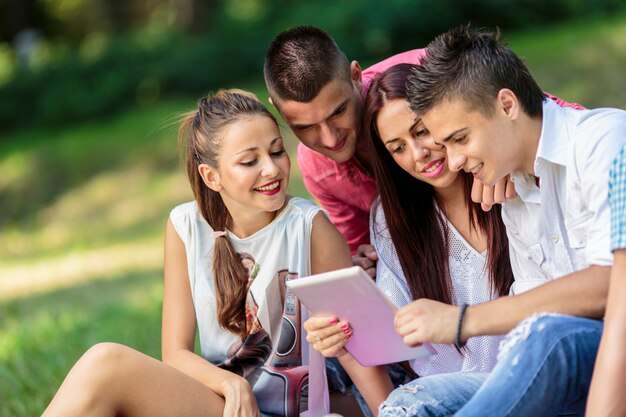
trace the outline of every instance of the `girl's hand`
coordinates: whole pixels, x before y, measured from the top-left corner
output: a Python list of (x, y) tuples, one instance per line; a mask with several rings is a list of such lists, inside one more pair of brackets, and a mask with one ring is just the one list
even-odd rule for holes
[(222, 389), (225, 402), (223, 417), (260, 417), (260, 412), (251, 388), (246, 379), (236, 376), (222, 382)]
[(335, 316), (319, 316), (310, 318), (304, 323), (304, 327), (307, 332), (307, 341), (312, 345), (314, 349), (321, 353), (325, 357), (340, 357), (346, 354), (344, 347), (352, 335), (352, 331), (348, 323), (344, 321), (339, 321)]

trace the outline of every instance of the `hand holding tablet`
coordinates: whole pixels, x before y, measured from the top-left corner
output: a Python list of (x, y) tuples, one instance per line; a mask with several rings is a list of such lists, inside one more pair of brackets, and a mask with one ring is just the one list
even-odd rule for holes
[(350, 323), (352, 336), (344, 348), (363, 366), (372, 366), (430, 357), (435, 351), (428, 343), (417, 347), (409, 347), (403, 343), (402, 339), (395, 330), (393, 321), (396, 308), (361, 267), (356, 266), (288, 281), (287, 285), (307, 308), (315, 315), (335, 316)]

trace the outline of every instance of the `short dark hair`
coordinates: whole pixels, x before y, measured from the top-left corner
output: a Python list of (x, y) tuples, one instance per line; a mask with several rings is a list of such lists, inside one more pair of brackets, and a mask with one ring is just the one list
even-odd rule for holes
[(304, 25), (291, 28), (279, 34), (270, 44), (265, 57), (264, 70), (264, 77), (269, 92), (278, 96), (272, 98), (290, 100), (307, 103), (313, 100), (324, 86), (336, 79), (350, 80), (350, 64), (344, 53), (338, 47), (334, 40), (323, 30), (313, 26)]
[(489, 31), (484, 29), (474, 30), (468, 24), (456, 28), (436, 37), (427, 47), (427, 54), (420, 66), (413, 69), (407, 83), (407, 93), (411, 109), (419, 115), (423, 115), (443, 101), (461, 99), (473, 110), (477, 110), (488, 117), (492, 115), (494, 100), (501, 88), (508, 88), (517, 96), (524, 111), (531, 117), (540, 115), (545, 95), (539, 87), (522, 61), (501, 39), (499, 30)]

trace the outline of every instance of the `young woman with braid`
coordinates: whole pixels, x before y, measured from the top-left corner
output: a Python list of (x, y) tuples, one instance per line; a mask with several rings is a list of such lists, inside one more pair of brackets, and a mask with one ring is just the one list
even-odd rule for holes
[[(98, 344), (85, 353), (73, 367), (43, 416), (299, 416), (320, 416), (326, 414), (324, 364), (322, 356), (301, 341), (301, 324), (307, 316), (282, 281), (352, 265), (347, 245), (323, 212), (311, 202), (286, 195), (291, 165), (275, 119), (252, 94), (236, 90), (225, 90), (201, 100), (198, 109), (185, 117), (180, 133), (189, 180), (196, 200), (179, 206), (171, 212), (166, 228), (162, 344), (163, 363), (122, 345), (107, 343)], [(193, 352), (197, 327), (201, 353)], [(335, 319), (331, 327), (338, 329), (347, 325)], [(371, 389), (388, 393), (389, 386), (380, 389), (372, 382)], [(378, 380), (374, 368), (365, 378)]]

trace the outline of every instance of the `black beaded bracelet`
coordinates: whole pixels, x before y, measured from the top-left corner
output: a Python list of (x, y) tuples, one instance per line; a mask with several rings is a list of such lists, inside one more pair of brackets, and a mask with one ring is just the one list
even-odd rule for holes
[(468, 304), (464, 303), (463, 302), (460, 309), (457, 327), (456, 335), (455, 340), (455, 344), (456, 348), (460, 350), (461, 349), (465, 346), (465, 341), (464, 343), (461, 339), (461, 333), (463, 320)]

